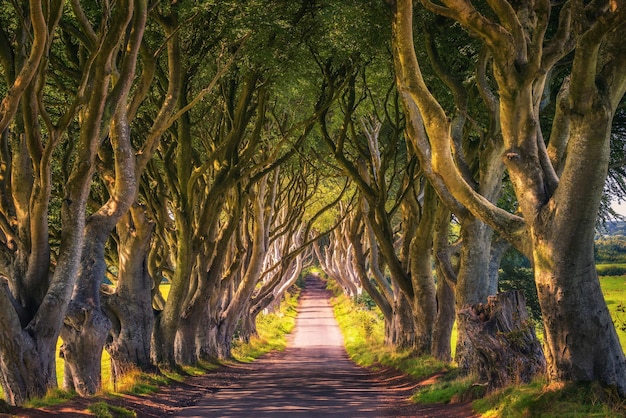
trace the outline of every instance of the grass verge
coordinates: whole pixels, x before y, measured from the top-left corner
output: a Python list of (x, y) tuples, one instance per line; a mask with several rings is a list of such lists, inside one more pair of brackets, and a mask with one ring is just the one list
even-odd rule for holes
[(484, 398), (473, 402), (473, 409), (486, 418), (506, 417), (511, 418), (521, 418), (530, 417), (545, 418), (622, 417), (626, 416), (626, 407), (624, 400), (620, 400), (614, 393), (596, 384), (576, 384), (560, 385), (556, 384), (548, 385), (545, 379), (538, 379), (528, 385), (512, 386), (497, 391)]
[(235, 341), (231, 352), (235, 360), (241, 362), (250, 362), (264, 354), (276, 350), (285, 350), (287, 343), (287, 335), (295, 328), (295, 318), (297, 314), (298, 298), (300, 293), (299, 289), (286, 292), (285, 297), (281, 304), (279, 311), (274, 313), (262, 314), (257, 318), (257, 329), (258, 335), (251, 337), (249, 342)]
[(425, 379), (432, 376), (436, 376), (432, 385), (425, 386), (414, 394), (412, 401), (422, 403), (448, 403), (454, 400), (464, 400), (467, 393), (473, 394), (474, 388), (472, 378), (460, 377), (453, 366), (440, 361), (430, 356), (416, 356), (409, 350), (399, 350), (384, 343), (384, 320), (376, 308), (372, 309), (357, 303), (339, 292), (335, 292), (336, 296), (332, 300), (335, 316), (338, 322), (344, 338), (344, 342), (349, 356), (357, 364), (375, 369), (381, 367), (392, 367), (419, 380)]
[(27, 402), (24, 406), (28, 408), (39, 408), (61, 404), (71, 399), (78, 395), (72, 391), (67, 391), (57, 388), (48, 390), (48, 391), (45, 397), (37, 399), (33, 399)]
[(135, 417), (137, 416), (135, 412), (119, 407), (107, 404), (107, 403), (102, 401), (93, 404), (88, 407), (88, 410), (93, 413), (96, 417), (101, 418), (114, 418)]
[(386, 367), (393, 367), (415, 378), (420, 379), (451, 370), (450, 366), (431, 357), (415, 357), (410, 350), (398, 350), (384, 344), (384, 322), (377, 309), (370, 309), (356, 304), (347, 296), (340, 294), (332, 299), (333, 309), (343, 335), (347, 353), (353, 361), (362, 366), (376, 368), (381, 366)]

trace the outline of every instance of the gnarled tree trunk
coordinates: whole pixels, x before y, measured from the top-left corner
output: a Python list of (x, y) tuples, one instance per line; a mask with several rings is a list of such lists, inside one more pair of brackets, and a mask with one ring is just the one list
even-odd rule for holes
[(470, 373), (476, 374), (482, 382), (486, 382), (491, 390), (513, 384), (528, 383), (536, 376), (546, 372), (546, 362), (540, 343), (535, 334), (534, 325), (528, 316), (523, 291), (511, 291), (494, 296), (490, 296), (486, 304), (476, 304), (465, 307), (458, 312), (459, 324), (465, 330), (467, 339), (471, 341), (473, 359), (466, 362), (470, 365)]
[(112, 324), (109, 337), (105, 347), (111, 358), (111, 374), (114, 383), (118, 381), (130, 370), (137, 369), (151, 372), (154, 368), (150, 360), (150, 338), (154, 323), (154, 312), (152, 306), (152, 288), (153, 282), (147, 271), (147, 257), (154, 224), (147, 219), (144, 208), (135, 204), (125, 216), (117, 224), (119, 260), (119, 267), (116, 285), (112, 294), (102, 294), (103, 309)]

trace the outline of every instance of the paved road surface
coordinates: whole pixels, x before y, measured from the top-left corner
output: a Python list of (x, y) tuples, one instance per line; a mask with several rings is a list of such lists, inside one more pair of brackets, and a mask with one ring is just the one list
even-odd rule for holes
[(199, 401), (197, 405), (183, 409), (178, 417), (317, 417), (323, 416), (356, 417), (407, 416), (439, 417), (448, 415), (433, 410), (429, 413), (427, 408), (417, 415), (400, 411), (411, 407), (405, 399), (407, 395), (406, 381), (395, 388), (398, 394), (390, 393), (390, 383), (370, 372), (353, 364), (347, 357), (340, 332), (328, 301), (329, 295), (319, 280), (309, 280), (302, 296), (294, 334), (290, 336), (290, 345), (282, 354), (266, 356), (248, 365), (234, 366), (246, 369), (236, 375), (227, 387), (219, 388)]

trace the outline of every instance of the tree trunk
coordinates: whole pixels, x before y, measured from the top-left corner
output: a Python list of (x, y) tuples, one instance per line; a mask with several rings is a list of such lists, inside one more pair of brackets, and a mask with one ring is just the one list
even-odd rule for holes
[(275, 193), (270, 193), (266, 195), (267, 177), (264, 177), (251, 191), (251, 197), (253, 221), (250, 254), (242, 279), (238, 284), (234, 294), (219, 317), (217, 333), (218, 354), (220, 359), (231, 359), (231, 343), (237, 326), (243, 315), (249, 312), (250, 299), (261, 274), (267, 249), (267, 217), (272, 215), (271, 211), (266, 210), (268, 205), (274, 208)]
[(147, 257), (154, 224), (147, 219), (144, 209), (138, 205), (134, 205), (127, 214), (123, 216), (117, 226), (119, 241), (119, 269), (116, 286), (113, 295), (103, 294), (103, 303), (106, 314), (113, 324), (110, 334), (110, 338), (105, 347), (111, 358), (111, 365), (112, 377), (114, 383), (118, 381), (130, 370), (137, 368), (142, 371), (150, 371), (154, 369), (150, 360), (150, 338), (154, 324), (154, 312), (152, 306), (151, 289), (153, 282), (147, 271)]
[(20, 405), (27, 400), (44, 396), (47, 390), (57, 386), (56, 377), (55, 358), (56, 339), (39, 339), (35, 342), (30, 333), (22, 329), (18, 317), (14, 313), (12, 306), (12, 298), (6, 280), (2, 278), (0, 282), (0, 305), (11, 310), (0, 309), (0, 322), (5, 325), (0, 331), (0, 380), (6, 401), (12, 405)]
[[(567, 159), (564, 165), (559, 185), (549, 205), (543, 206), (531, 227), (533, 246), (532, 255), (539, 301), (544, 324), (546, 352), (549, 376), (556, 381), (598, 381), (617, 390), (620, 395), (626, 396), (626, 361), (613, 323), (602, 293), (595, 265), (593, 248), (596, 220), (608, 167), (611, 124), (614, 109), (608, 107), (611, 102), (605, 90), (595, 90), (595, 82), (591, 81), (593, 96), (569, 97), (575, 105), (590, 104), (587, 112), (573, 112), (570, 121), (570, 137), (567, 149)], [(626, 77), (623, 68), (616, 76)], [(622, 81), (620, 99), (626, 85)], [(589, 161), (594, 163), (594, 170), (589, 170)], [(613, 35), (621, 36), (617, 30)], [(614, 100), (613, 107), (619, 102)]]
[[(104, 178), (113, 173), (115, 180), (106, 182), (109, 187), (110, 197), (87, 221), (81, 262), (81, 266), (61, 335), (64, 343), (61, 350), (65, 363), (65, 387), (74, 389), (82, 396), (95, 394), (101, 387), (101, 361), (102, 351), (112, 324), (101, 309), (100, 288), (106, 273), (105, 244), (112, 230), (120, 218), (130, 207), (135, 199), (137, 188), (137, 177), (135, 171), (135, 153), (130, 141), (130, 125), (126, 109), (129, 93), (135, 77), (135, 70), (147, 16), (146, 3), (129, 1), (117, 4), (114, 10), (115, 17), (107, 35), (114, 41), (107, 45), (108, 50), (98, 57), (96, 64), (103, 73), (97, 81), (102, 83), (97, 114), (99, 118), (98, 125), (108, 126), (108, 131), (102, 132), (99, 126), (90, 129), (96, 129), (91, 140), (93, 144), (101, 145), (103, 134), (108, 134), (113, 152), (113, 167), (106, 167)], [(123, 48), (127, 51), (126, 62), (116, 73), (115, 81), (111, 79), (114, 57)], [(109, 95), (109, 85), (114, 82), (118, 94)], [(129, 37), (123, 36), (128, 31)]]
[(166, 305), (163, 311), (157, 316), (151, 340), (151, 354), (153, 363), (160, 367), (172, 370), (176, 369), (175, 348), (175, 341), (185, 298), (188, 292), (188, 285), (191, 274), (193, 260), (191, 244), (191, 235), (186, 221), (177, 218), (178, 235), (177, 240), (178, 244), (175, 269)]
[(475, 357), (467, 363), (472, 366), (469, 371), (479, 376), (480, 380), (487, 383), (489, 389), (499, 388), (512, 384), (528, 383), (536, 376), (545, 372), (546, 362), (540, 343), (536, 337), (533, 324), (528, 317), (523, 292), (519, 291), (510, 291), (496, 296), (490, 296), (487, 304), (475, 304), (461, 309), (458, 314), (459, 326), (466, 330), (466, 336), (473, 348), (472, 352)]
[(197, 354), (196, 337), (198, 328), (201, 324), (206, 316), (206, 311), (205, 314), (196, 315), (188, 317), (184, 320), (181, 320), (178, 327), (174, 346), (175, 352), (176, 363), (183, 365), (193, 365), (197, 364), (198, 357)]
[(240, 340), (246, 343), (250, 343), (250, 338), (257, 335), (256, 320), (260, 311), (258, 312), (251, 311), (248, 315), (244, 315), (240, 320), (239, 337)]
[[(238, 228), (242, 213), (242, 203), (239, 198), (233, 208), (229, 206), (230, 217), (227, 225), (222, 229), (218, 241), (207, 246), (212, 249), (212, 257), (205, 254), (198, 256), (199, 264), (209, 269), (205, 272), (197, 272), (197, 284), (192, 295), (188, 299), (180, 318), (179, 331), (176, 342), (176, 361), (183, 364), (196, 364), (199, 359), (213, 361), (218, 358), (210, 347), (215, 341), (211, 335), (210, 329), (212, 325), (217, 323), (214, 312), (221, 312), (220, 303), (221, 282), (229, 255), (235, 258), (229, 269), (237, 269), (241, 260), (230, 253), (232, 238)], [(220, 216), (223, 205), (221, 203), (213, 208), (210, 220), (205, 223), (217, 226), (220, 220)], [(208, 325), (203, 321), (209, 321)]]
[(450, 244), (450, 230), (451, 212), (446, 206), (440, 205), (437, 211), (434, 229), (433, 246), (434, 259), (437, 278), (437, 314), (433, 330), (432, 355), (438, 359), (447, 362), (451, 361), (451, 350), (452, 344), (451, 337), (456, 314), (455, 303), (455, 287), (458, 273), (452, 261), (452, 248)]
[(65, 361), (65, 367), (64, 388), (74, 390), (82, 396), (94, 395), (101, 388), (101, 363), (102, 351), (108, 335), (111, 323), (101, 309), (99, 295), (101, 283), (105, 275), (106, 267), (104, 256), (104, 240), (101, 235), (107, 236), (108, 232), (99, 231), (92, 225), (88, 225), (85, 230), (84, 246), (81, 262), (81, 268), (72, 299), (69, 305), (61, 332), (63, 343), (60, 350), (60, 355)]
[(455, 359), (460, 369), (468, 371), (476, 368), (472, 363), (477, 357), (475, 350), (464, 326), (466, 322), (460, 320), (458, 316), (461, 310), (467, 305), (471, 305), (487, 302), (489, 287), (489, 267), (492, 230), (482, 222), (469, 215), (461, 224), (462, 246), (461, 250), (455, 295), (457, 311), (457, 322), (458, 338)]
[(622, 394), (626, 393), (626, 380), (622, 378), (626, 374), (624, 356), (617, 334), (603, 297), (593, 262), (589, 263), (587, 268), (583, 268), (577, 263), (572, 261), (570, 265), (556, 271), (552, 269), (547, 271), (542, 267), (537, 268), (535, 276), (545, 329), (546, 353), (549, 365), (548, 371), (551, 378), (557, 381), (591, 381), (598, 380), (607, 385), (615, 387)]
[(388, 326), (385, 321), (385, 341), (398, 349), (406, 349), (415, 350), (415, 343), (416, 339), (415, 330), (415, 324), (413, 312), (410, 302), (403, 292), (398, 291), (396, 300), (394, 304), (392, 316)]
[(216, 329), (215, 340), (216, 344), (215, 348), (215, 352), (219, 360), (228, 360), (232, 358), (232, 352), (231, 354), (233, 336), (236, 327), (236, 323), (234, 323), (232, 318), (228, 318), (226, 319), (222, 319)]
[(198, 329), (198, 356), (200, 360), (211, 362), (217, 362), (220, 358), (220, 354), (218, 348), (217, 336), (218, 322), (215, 314), (210, 314), (208, 317), (208, 323), (204, 326)]
[(454, 285), (446, 278), (442, 275), (438, 275), (439, 279), (437, 285), (437, 315), (433, 331), (431, 354), (436, 358), (445, 362), (449, 362), (452, 360), (451, 355), (451, 336), (453, 327), (455, 320), (455, 294)]

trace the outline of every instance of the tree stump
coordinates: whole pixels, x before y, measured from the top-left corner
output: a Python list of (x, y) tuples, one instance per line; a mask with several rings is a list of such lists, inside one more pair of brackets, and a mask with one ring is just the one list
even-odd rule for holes
[(546, 362), (541, 345), (536, 336), (533, 324), (527, 313), (525, 299), (521, 290), (513, 290), (489, 297), (487, 304), (468, 305), (460, 311), (458, 316), (467, 330), (467, 336), (473, 346), (475, 358), (471, 362), (470, 372), (477, 374), (482, 382), (487, 384), (489, 390), (506, 386), (513, 383), (528, 383), (535, 376), (546, 371)]

